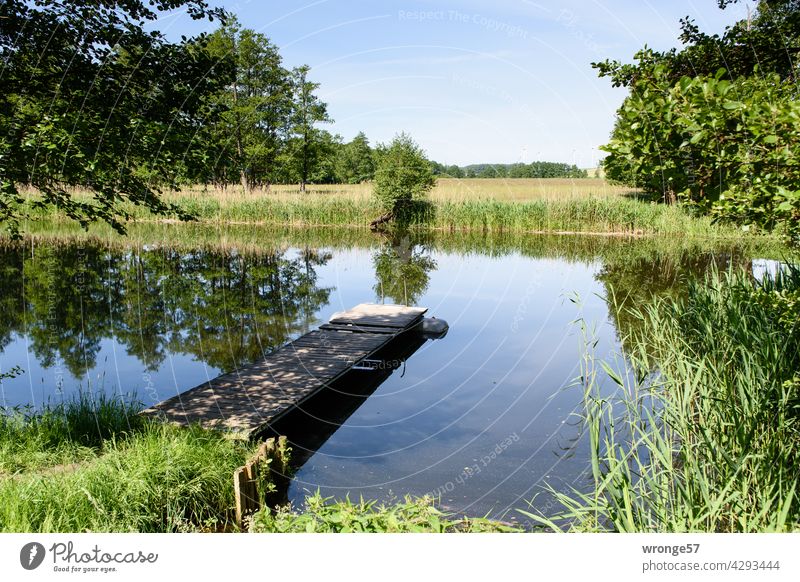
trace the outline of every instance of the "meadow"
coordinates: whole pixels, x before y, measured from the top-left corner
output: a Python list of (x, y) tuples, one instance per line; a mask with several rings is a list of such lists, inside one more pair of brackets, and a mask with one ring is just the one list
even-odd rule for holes
[[(532, 179), (472, 178), (458, 179), (452, 178), (439, 178), (429, 197), (434, 203), (488, 200), (508, 202), (557, 201), (592, 198), (636, 197), (637, 191), (628, 187), (612, 185), (602, 178), (569, 179), (563, 178)], [(235, 203), (245, 200), (256, 200), (268, 197), (273, 200), (289, 203), (315, 196), (337, 199), (345, 199), (360, 202), (372, 202), (372, 185), (366, 182), (358, 184), (307, 185), (305, 192), (301, 192), (297, 185), (272, 185), (268, 188), (256, 188), (246, 195), (238, 184), (226, 188), (206, 186), (191, 186), (176, 192), (167, 192), (169, 198), (213, 197), (224, 203)]]
[[(662, 235), (736, 239), (744, 237), (742, 229), (719, 223), (679, 205), (663, 205), (640, 199), (636, 190), (612, 185), (600, 178), (580, 179), (440, 179), (430, 195), (428, 203), (420, 204), (409, 220), (409, 227), (420, 230), (475, 231), (490, 233), (575, 233), (601, 235)], [(155, 216), (146, 210), (127, 204), (121, 207), (131, 221), (175, 221), (184, 212), (205, 223), (272, 225), (299, 227), (345, 227), (366, 228), (385, 211), (374, 198), (371, 184), (309, 186), (306, 192), (300, 192), (296, 185), (274, 185), (267, 189), (256, 189), (247, 194), (239, 187), (218, 188), (209, 186), (193, 187), (162, 193), (164, 200), (174, 205), (175, 210), (165, 216)], [(30, 210), (31, 218), (67, 218), (59, 211)], [(85, 193), (71, 192), (76, 198), (88, 200)], [(31, 200), (36, 198), (36, 192), (30, 190), (24, 194)]]

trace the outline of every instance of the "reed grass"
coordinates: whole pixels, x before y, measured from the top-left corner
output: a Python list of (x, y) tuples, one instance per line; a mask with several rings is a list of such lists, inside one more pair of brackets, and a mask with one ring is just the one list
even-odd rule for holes
[[(625, 198), (611, 199), (590, 198), (581, 200), (514, 202), (480, 200), (474, 201), (434, 203), (424, 217), (412, 222), (412, 228), (427, 230), (470, 231), (493, 233), (521, 232), (530, 233), (574, 233), (640, 235), (675, 235), (720, 238), (740, 238), (744, 236), (738, 229), (713, 223), (709, 217), (694, 216), (680, 207), (653, 204)], [(366, 228), (383, 211), (375, 202), (341, 199), (276, 201), (267, 199), (224, 205), (213, 199), (177, 199), (177, 206), (202, 221), (221, 224), (228, 223), (314, 227), (348, 226)], [(131, 209), (131, 214), (138, 220), (155, 220), (153, 216)]]
[(614, 396), (605, 393), (597, 379), (598, 367), (590, 357), (581, 377), (586, 390), (585, 420), (591, 444), (593, 488), (563, 493), (552, 491), (565, 510), (553, 517), (522, 512), (550, 528), (582, 531), (671, 532), (770, 532), (800, 530), (800, 503), (797, 497), (800, 452), (800, 270), (794, 268), (758, 282), (745, 274), (733, 272), (713, 275), (707, 281), (692, 283), (686, 300), (667, 299), (629, 310), (641, 323), (626, 341), (629, 366), (623, 374), (604, 362), (598, 368), (614, 382), (618, 390)]
[(32, 407), (21, 407), (0, 411), (0, 476), (15, 474), (90, 460), (102, 449), (104, 441), (112, 437), (121, 439), (142, 429), (141, 418), (137, 415), (138, 405), (128, 400), (109, 398), (102, 394), (93, 396), (82, 393), (75, 398), (37, 412)]
[[(693, 216), (681, 207), (660, 205), (624, 197), (596, 197), (588, 196), (530, 200), (466, 198), (462, 200), (432, 198), (432, 205), (426, 213), (411, 223), (415, 228), (454, 231), (474, 231), (495, 233), (514, 232), (556, 232), (634, 234), (679, 234), (689, 236), (742, 237), (741, 232), (733, 228), (715, 224), (707, 217)], [(179, 208), (205, 221), (221, 223), (249, 223), (283, 225), (298, 227), (341, 226), (366, 227), (384, 211), (372, 198), (344, 197), (283, 196), (225, 201), (212, 197), (180, 197), (173, 200)], [(153, 218), (131, 209), (132, 214), (141, 220)]]
[[(482, 200), (513, 201), (554, 200), (597, 198), (635, 197), (639, 191), (623, 186), (613, 185), (601, 178), (568, 179), (562, 178), (532, 179), (469, 179), (439, 178), (429, 197), (434, 202), (456, 202)], [(238, 203), (244, 200), (252, 201), (267, 198), (285, 203), (304, 201), (310, 198), (343, 199), (367, 202), (373, 200), (372, 183), (352, 184), (308, 185), (305, 192), (300, 192), (298, 185), (272, 185), (268, 188), (255, 188), (246, 194), (240, 186), (219, 187), (199, 185), (184, 188), (178, 192), (166, 192), (167, 199), (184, 198), (214, 198), (226, 204)]]
[[(695, 215), (681, 207), (661, 205), (637, 199), (636, 192), (610, 185), (602, 179), (578, 179), (508, 180), (474, 179), (470, 180), (440, 180), (430, 197), (430, 206), (423, 216), (418, 216), (412, 227), (425, 230), (476, 231), (496, 233), (513, 232), (557, 232), (649, 235), (654, 234), (735, 238), (745, 235), (733, 227), (713, 223), (709, 218)], [(384, 211), (372, 196), (370, 184), (313, 186), (302, 194), (293, 186), (273, 186), (268, 190), (256, 190), (246, 195), (238, 188), (193, 187), (177, 192), (165, 192), (163, 198), (185, 213), (195, 216), (200, 221), (221, 224), (238, 223), (302, 227), (339, 226), (365, 228)], [(123, 205), (123, 209), (133, 221), (165, 220), (139, 207)], [(54, 211), (31, 211), (31, 216), (39, 219), (49, 216), (67, 218)], [(74, 192), (74, 196), (88, 201), (86, 193)], [(178, 211), (165, 219), (178, 220)], [(27, 192), (26, 196), (35, 197), (35, 192)]]

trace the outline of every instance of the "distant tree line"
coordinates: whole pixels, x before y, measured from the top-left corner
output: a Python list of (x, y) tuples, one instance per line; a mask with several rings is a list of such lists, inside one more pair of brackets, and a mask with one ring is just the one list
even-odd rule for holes
[(433, 162), (433, 171), (435, 175), (456, 178), (584, 178), (588, 177), (586, 170), (581, 169), (574, 165), (563, 163), (536, 161), (531, 163), (495, 164), (474, 164), (465, 166), (445, 165)]

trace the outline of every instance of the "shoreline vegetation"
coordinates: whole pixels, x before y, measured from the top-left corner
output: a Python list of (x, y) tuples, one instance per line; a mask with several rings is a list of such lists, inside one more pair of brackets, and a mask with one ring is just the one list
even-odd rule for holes
[[(632, 307), (627, 314), (641, 322), (625, 340), (625, 373), (615, 372), (610, 362), (596, 361), (589, 352), (581, 369), (586, 403), (583, 419), (589, 436), (594, 487), (589, 491), (552, 492), (564, 510), (555, 516), (525, 514), (554, 531), (659, 532), (780, 532), (800, 530), (800, 500), (797, 493), (800, 470), (800, 268), (791, 266), (759, 281), (739, 271), (712, 272), (705, 280), (691, 283), (686, 300), (664, 299), (650, 305)], [(618, 386), (616, 395), (602, 394), (596, 377), (606, 375)]]
[(306, 532), (495, 532), (520, 531), (516, 527), (488, 519), (451, 516), (435, 508), (432, 498), (409, 498), (386, 506), (367, 501), (352, 502), (310, 497), (302, 514), (285, 507), (273, 513), (265, 509), (256, 514), (242, 531), (235, 524), (233, 472), (257, 451), (258, 444), (195, 426), (187, 428), (168, 425), (137, 415), (139, 406), (129, 398), (82, 395), (75, 399), (36, 411), (22, 408), (1, 411), (0, 420), (0, 531), (35, 533), (72, 532)]
[[(734, 226), (715, 222), (707, 216), (696, 215), (682, 206), (658, 204), (638, 198), (636, 190), (610, 185), (602, 179), (481, 179), (440, 179), (428, 199), (409, 217), (407, 226), (413, 230), (470, 231), (493, 233), (564, 234), (583, 234), (599, 236), (629, 236), (678, 235), (687, 237), (731, 239), (754, 238), (771, 238), (778, 239), (777, 235), (750, 233)], [(181, 191), (163, 193), (163, 201), (173, 206), (173, 211), (161, 217), (133, 204), (122, 207), (129, 217), (126, 226), (141, 222), (180, 222), (180, 214), (190, 214), (200, 223), (215, 224), (308, 227), (341, 227), (365, 229), (385, 211), (372, 195), (370, 183), (354, 185), (307, 186), (303, 193), (294, 186), (278, 186), (246, 193), (240, 188), (191, 187)], [(31, 220), (70, 220), (63, 211), (50, 207), (46, 210), (29, 209), (28, 215)], [(33, 190), (25, 192), (28, 206), (39, 197)], [(88, 194), (73, 192), (75, 199), (90, 202)]]

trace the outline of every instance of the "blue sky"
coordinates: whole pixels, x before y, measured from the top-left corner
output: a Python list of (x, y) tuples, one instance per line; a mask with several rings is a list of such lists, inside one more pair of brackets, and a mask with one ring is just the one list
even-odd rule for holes
[[(627, 60), (644, 45), (663, 50), (678, 45), (679, 18), (689, 15), (706, 31), (717, 32), (747, 14), (745, 3), (720, 11), (715, 0), (677, 1), (592, 0), (555, 2), (518, 0), (460, 1), (426, 0), (409, 1), (321, 0), (294, 2), (275, 0), (211, 1), (221, 6), (238, 15), (242, 25), (266, 34), (281, 50), (286, 66), (308, 65), (335, 122), (328, 128), (348, 139), (363, 130), (373, 143), (388, 141), (396, 132), (407, 131), (436, 161), (458, 164), (544, 160), (574, 163), (581, 167), (593, 167), (602, 153), (596, 148), (606, 141), (613, 126), (614, 112), (626, 94), (624, 89), (613, 89), (607, 79), (599, 79), (589, 63), (607, 58)], [(213, 30), (214, 24), (193, 22), (180, 13), (166, 15), (158, 25), (171, 38)]]

